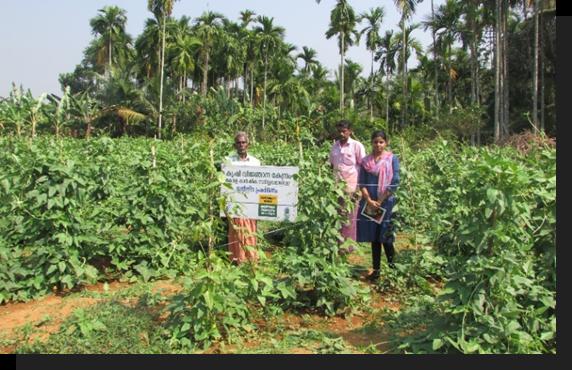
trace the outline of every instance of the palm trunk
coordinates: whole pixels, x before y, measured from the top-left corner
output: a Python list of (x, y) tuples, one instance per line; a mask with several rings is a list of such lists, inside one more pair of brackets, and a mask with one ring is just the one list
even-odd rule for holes
[(535, 28), (534, 35), (534, 53), (533, 76), (533, 97), (532, 122), (535, 130), (538, 130), (539, 125), (538, 114), (538, 106), (539, 84), (539, 19), (538, 4), (538, 0), (534, 0), (534, 24)]
[[(433, 26), (432, 29), (433, 46), (434, 68), (434, 99), (436, 119), (440, 118), (439, 117), (439, 109), (438, 86), (438, 67), (436, 47), (436, 36), (435, 29)], [(434, 5), (433, 0), (431, 0), (431, 17), (434, 22)]]
[(451, 65), (451, 45), (449, 44), (447, 48), (447, 69), (448, 73), (447, 88), (447, 100), (449, 107), (449, 113), (453, 112), (452, 111), (453, 106), (452, 101), (452, 86)]
[(502, 65), (503, 81), (503, 105), (502, 103), (503, 112), (503, 133), (504, 137), (508, 136), (510, 131), (509, 108), (510, 103), (509, 98), (509, 69), (507, 52), (508, 50), (508, 33), (507, 29), (508, 17), (508, 1), (502, 1), (502, 48), (502, 59), (503, 67)]
[(226, 81), (226, 86), (227, 94), (229, 98), (232, 98), (232, 80), (231, 78), (227, 78)]
[(250, 76), (251, 80), (250, 87), (250, 103), (252, 108), (254, 108), (254, 99), (253, 101), (254, 93), (254, 73), (253, 69), (254, 68), (250, 69)]
[[(187, 87), (188, 82), (187, 81), (187, 72), (185, 71), (183, 75), (183, 89), (186, 89)], [(186, 97), (184, 93), (182, 95), (182, 102), (185, 103), (186, 101)]]
[(374, 54), (372, 49), (371, 54), (371, 62), (370, 81), (370, 122), (374, 121), (373, 120), (373, 101), (372, 97), (373, 91), (373, 74)]
[(86, 126), (85, 139), (89, 139), (91, 135), (92, 128), (91, 124), (91, 120), (89, 118), (87, 119), (86, 120)]
[(109, 52), (108, 53), (108, 62), (109, 70), (111, 73), (112, 59), (112, 44), (111, 37), (110, 37), (108, 45)]
[(344, 109), (344, 70), (345, 44), (345, 34), (342, 30), (341, 37), (341, 64), (340, 66), (341, 70), (340, 89), (340, 111), (343, 115)]
[(203, 80), (201, 86), (201, 95), (206, 97), (208, 80), (209, 58), (209, 53), (208, 48), (205, 53), (205, 61), (203, 75)]
[(32, 117), (32, 123), (31, 138), (35, 138), (36, 134), (36, 121), (34, 117)]
[(247, 96), (246, 92), (248, 88), (247, 81), (248, 69), (246, 64), (245, 63), (243, 73), (244, 71), (243, 78), (243, 105), (246, 105), (246, 96)]
[(161, 54), (161, 68), (160, 83), (159, 106), (158, 130), (158, 138), (161, 139), (162, 120), (163, 102), (163, 92), (164, 70), (164, 61), (165, 51), (166, 29), (166, 17), (164, 14), (163, 19), (162, 41)]
[(495, 44), (494, 48), (495, 58), (495, 92), (494, 115), (494, 142), (497, 143), (500, 139), (500, 128), (501, 124), (500, 105), (501, 101), (500, 97), (501, 93), (501, 86), (500, 78), (501, 74), (500, 67), (501, 66), (500, 59), (501, 54), (500, 49), (500, 36), (501, 32), (500, 25), (500, 6), (501, 0), (496, 0), (495, 4), (496, 6), (495, 38)]
[(268, 55), (268, 48), (266, 47), (265, 59), (264, 80), (264, 84), (263, 88), (264, 92), (263, 97), (263, 109), (262, 126), (263, 131), (265, 127), (266, 102), (267, 96), (267, 90), (266, 92), (267, 86), (267, 75)]
[[(476, 32), (476, 28), (473, 22), (472, 24), (473, 37), (470, 42), (471, 58), (471, 98), (472, 104), (476, 107), (480, 107), (479, 90), (479, 71), (477, 50), (476, 39), (477, 41)], [(477, 143), (478, 146), (480, 142), (480, 128), (477, 128), (476, 132), (472, 135), (476, 137), (476, 141), (473, 137), (473, 144)]]
[(539, 56), (540, 82), (540, 128), (542, 132), (545, 132), (545, 94), (544, 71), (544, 16), (543, 9), (544, 8), (540, 7), (539, 42), (539, 49), (540, 47)]
[(386, 72), (386, 124), (389, 131), (390, 126), (389, 115), (389, 81), (390, 73), (389, 75), (389, 70), (387, 67)]
[(401, 127), (404, 129), (407, 116), (407, 103), (408, 99), (407, 96), (408, 92), (407, 83), (407, 55), (406, 57), (407, 49), (406, 38), (405, 19), (406, 18), (402, 17), (402, 30), (403, 36), (402, 45), (403, 49), (402, 52), (403, 56), (402, 67), (402, 80), (403, 102), (402, 113), (401, 115), (402, 119), (401, 123)]

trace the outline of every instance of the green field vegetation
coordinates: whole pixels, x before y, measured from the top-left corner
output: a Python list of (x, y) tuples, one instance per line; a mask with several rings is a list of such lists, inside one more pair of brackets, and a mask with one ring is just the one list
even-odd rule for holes
[[(388, 29), (382, 6), (357, 15), (348, 0), (336, 0), (324, 38), (335, 38), (340, 54), (340, 70), (328, 71), (310, 47), (287, 44), (284, 29), (271, 18), (245, 9), (235, 21), (214, 12), (176, 18), (171, 14), (178, 1), (147, 1), (149, 17), (140, 36), (126, 34), (127, 12), (116, 6), (105, 6), (89, 21), (94, 36), (73, 72), (60, 74), (62, 94), (34, 94), (15, 85), (8, 97), (0, 97), (0, 308), (57, 296), (66, 304), (90, 298), (68, 315), (53, 313), (26, 323), (14, 332), (0, 332), (0, 350), (24, 353), (556, 353), (556, 28), (555, 1), (444, 1), (419, 23), (410, 22), (420, 1), (394, 1), (401, 19), (396, 29)], [(351, 120), (354, 136), (368, 147), (372, 130), (386, 129), (402, 167), (395, 217), (397, 240), (396, 269), (382, 265), (382, 278), (375, 284), (364, 283), (363, 276), (371, 265), (368, 244), (349, 256), (339, 254), (339, 230), (344, 220), (338, 198), (346, 196), (327, 162), (337, 120)], [(267, 165), (300, 167), (298, 217), (294, 223), (259, 222), (260, 263), (231, 266), (227, 256), (225, 220), (218, 215), (222, 205), (220, 163), (232, 150), (232, 135), (241, 129), (251, 136), (250, 152)], [(372, 55), (371, 65), (360, 65), (347, 58), (347, 49), (358, 44), (358, 35)], [(423, 28), (434, 35), (432, 45), (420, 45), (413, 31)], [(156, 284), (171, 284), (170, 292), (155, 291)], [(419, 64), (407, 68), (414, 54)], [(131, 285), (110, 290), (117, 283)], [(92, 290), (103, 284), (104, 292)]]
[[(147, 282), (166, 278), (177, 279), (183, 290), (173, 296), (139, 295), (147, 312), (111, 301), (75, 313), (46, 344), (19, 349), (23, 351), (68, 352), (94, 350), (87, 345), (130, 335), (120, 323), (137, 322), (134, 327), (147, 328), (146, 347), (130, 347), (129, 351), (205, 351), (212, 346), (240, 342), (280, 315), (310, 312), (321, 317), (346, 317), (367, 307), (374, 292), (402, 301), (400, 311), (383, 313), (383, 321), (392, 329), (392, 352), (547, 353), (556, 351), (556, 252), (555, 221), (556, 151), (550, 147), (535, 146), (525, 155), (510, 147), (474, 147), (438, 139), (415, 149), (397, 137), (392, 148), (402, 159), (402, 179), (396, 221), (415, 248), (400, 251), (395, 270), (387, 270), (376, 287), (359, 283), (357, 266), (338, 254), (338, 230), (342, 221), (337, 198), (344, 195), (327, 164), (328, 145), (299, 147), (280, 142), (253, 145), (252, 152), (266, 164), (299, 166), (299, 218), (292, 224), (261, 223), (260, 247), (269, 255), (256, 266), (231, 267), (225, 255), (225, 223), (219, 216), (220, 180), (216, 166), (231, 149), (225, 137), (207, 142), (184, 136), (169, 142), (145, 139), (94, 139), (89, 141), (43, 137), (33, 140), (0, 138), (0, 296), (3, 302), (35, 299), (53, 291), (68, 291), (83, 284), (116, 280)], [(344, 342), (323, 334), (304, 332), (301, 337), (317, 338), (332, 351), (345, 351)], [(121, 341), (101, 351), (127, 351)], [(370, 266), (367, 254), (362, 269)], [(156, 320), (159, 311), (165, 318)]]

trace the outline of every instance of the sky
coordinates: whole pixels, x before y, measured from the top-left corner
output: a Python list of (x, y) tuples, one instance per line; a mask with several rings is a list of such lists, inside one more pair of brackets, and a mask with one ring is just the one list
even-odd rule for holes
[[(134, 39), (141, 34), (146, 19), (153, 16), (147, 9), (147, 0), (1, 0), (2, 8), (0, 15), (0, 97), (8, 97), (13, 82), (37, 96), (44, 92), (62, 94), (58, 80), (59, 74), (73, 71), (83, 58), (83, 51), (94, 37), (89, 22), (103, 6), (114, 5), (126, 10), (127, 20), (127, 31)], [(274, 17), (274, 24), (285, 28), (285, 41), (297, 46), (300, 52), (303, 45), (317, 50), (317, 59), (330, 70), (332, 78), (340, 60), (336, 36), (326, 40), (325, 33), (328, 28), (331, 12), (337, 0), (322, 0), (319, 5), (313, 0), (180, 0), (174, 3), (173, 16), (178, 18), (185, 14), (193, 20), (207, 10), (219, 12), (228, 18), (237, 21), (241, 10), (249, 9), (260, 15)], [(385, 13), (381, 34), (390, 29), (397, 31), (400, 16), (392, 0), (349, 0), (357, 15), (374, 7), (383, 6)], [(371, 57), (362, 40), (359, 46), (352, 46), (347, 53), (347, 58), (362, 65), (364, 76), (369, 74)], [(418, 22), (431, 15), (431, 0), (425, 0), (418, 5), (412, 21)], [(412, 33), (426, 49), (431, 43), (430, 31), (424, 32), (422, 27)], [(445, 0), (434, 0), (435, 9)], [(417, 60), (411, 59), (410, 64), (415, 65)], [(358, 30), (364, 28), (366, 24), (360, 24)]]

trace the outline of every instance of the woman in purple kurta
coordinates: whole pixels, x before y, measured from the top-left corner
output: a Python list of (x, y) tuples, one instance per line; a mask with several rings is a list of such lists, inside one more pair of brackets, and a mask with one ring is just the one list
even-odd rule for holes
[(386, 212), (380, 224), (359, 214), (357, 225), (357, 242), (371, 242), (372, 253), (373, 271), (369, 278), (371, 280), (379, 279), (382, 244), (390, 267), (393, 267), (393, 258), (395, 253), (394, 244), (394, 236), (392, 224), (393, 208), (395, 204), (395, 198), (394, 194), (400, 182), (399, 169), (399, 161), (396, 155), (386, 149), (388, 142), (387, 137), (384, 131), (377, 131), (372, 134), (372, 153), (363, 159), (360, 167), (359, 184), (362, 196), (359, 207), (360, 212), (365, 205), (374, 208), (384, 208)]

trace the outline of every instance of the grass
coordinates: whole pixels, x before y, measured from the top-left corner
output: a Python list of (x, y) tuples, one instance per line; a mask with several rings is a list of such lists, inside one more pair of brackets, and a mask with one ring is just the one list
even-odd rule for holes
[[(232, 343), (220, 341), (205, 350), (192, 350), (204, 353), (250, 353), (254, 354), (303, 353), (325, 354), (346, 353), (387, 353), (389, 348), (398, 348), (401, 337), (386, 335), (385, 330), (394, 331), (396, 324), (406, 331), (418, 327), (423, 318), (416, 315), (406, 317), (404, 324), (383, 302), (396, 302), (406, 308), (408, 299), (415, 299), (416, 295), (429, 292), (425, 284), (419, 284), (407, 267), (416, 267), (417, 273), (430, 273), (425, 266), (419, 264), (422, 250), (415, 250), (407, 248), (397, 252), (398, 269), (390, 270), (382, 256), (383, 279), (371, 294), (377, 296), (375, 305), (367, 304), (357, 309), (364, 319), (355, 326), (348, 326), (342, 321), (336, 329), (327, 318), (312, 312), (277, 310), (273, 315), (270, 309), (252, 318), (257, 330), (232, 339)], [(70, 293), (63, 299), (94, 298), (100, 302), (86, 308), (77, 309), (63, 321), (57, 332), (39, 339), (32, 339), (44, 323), (51, 324), (59, 318), (45, 317), (38, 322), (30, 323), (19, 329), (12, 336), (0, 338), (0, 346), (13, 349), (17, 353), (92, 353), (97, 354), (120, 353), (178, 353), (170, 346), (168, 333), (163, 325), (165, 317), (164, 307), (177, 282), (140, 282), (122, 286), (118, 289), (105, 285), (99, 291), (91, 290)], [(363, 243), (347, 260), (352, 262), (352, 278), (373, 287), (361, 279), (371, 265), (371, 252), (368, 243)], [(157, 291), (158, 286), (167, 287), (167, 292)]]
[(77, 309), (62, 325), (57, 333), (51, 335), (46, 342), (36, 341), (32, 343), (27, 343), (17, 348), (17, 353), (92, 353), (96, 354), (123, 353), (135, 354), (140, 353), (171, 353), (168, 343), (161, 337), (162, 333), (158, 324), (158, 314), (141, 304), (132, 308), (117, 300), (112, 300), (98, 304), (86, 309)]

